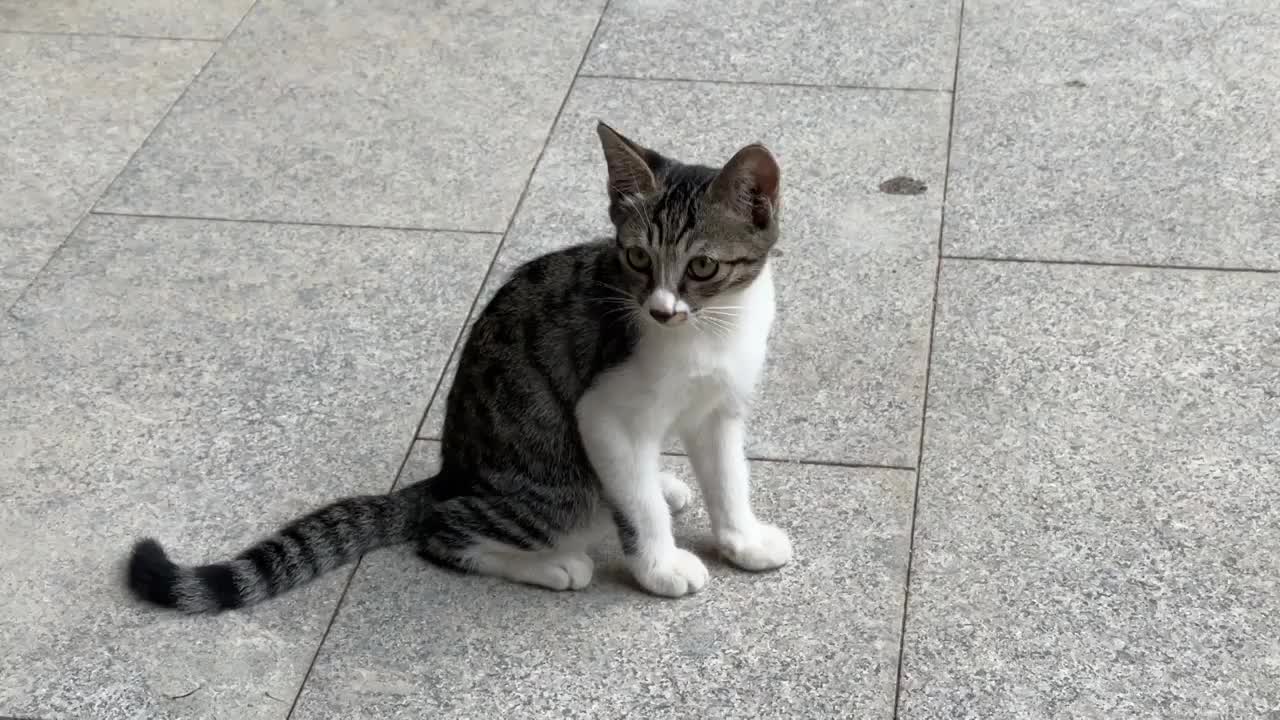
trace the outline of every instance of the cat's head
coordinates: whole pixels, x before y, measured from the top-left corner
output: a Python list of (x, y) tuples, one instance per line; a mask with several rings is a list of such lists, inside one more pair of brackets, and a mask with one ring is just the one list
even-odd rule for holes
[(625, 289), (641, 307), (644, 318), (665, 326), (683, 325), (705, 313), (708, 323), (717, 312), (723, 317), (737, 295), (759, 277), (779, 236), (780, 168), (774, 155), (761, 144), (748, 145), (737, 152), (721, 169), (680, 163), (627, 139), (602, 122), (597, 126), (607, 164), (610, 216), (616, 229), (616, 244), (625, 279)]

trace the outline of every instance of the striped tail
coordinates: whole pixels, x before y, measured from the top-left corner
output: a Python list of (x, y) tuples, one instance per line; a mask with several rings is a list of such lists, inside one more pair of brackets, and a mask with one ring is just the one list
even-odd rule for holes
[(342, 499), (296, 520), (229, 561), (201, 566), (184, 566), (173, 563), (158, 542), (150, 538), (139, 541), (134, 547), (128, 564), (127, 585), (138, 598), (159, 606), (193, 614), (217, 612), (256, 604), (303, 584), (378, 547), (408, 541), (415, 534), (415, 526), (423, 516), (424, 482), (411, 485), (390, 495), (359, 496)]

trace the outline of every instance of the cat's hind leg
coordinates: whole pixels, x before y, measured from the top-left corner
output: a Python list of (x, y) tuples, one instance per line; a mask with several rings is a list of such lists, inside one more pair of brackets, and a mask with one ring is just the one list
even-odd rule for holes
[(520, 583), (538, 586), (558, 591), (583, 589), (591, 582), (595, 564), (586, 552), (575, 549), (555, 549), (527, 551), (490, 542), (480, 542), (466, 551), (461, 558), (463, 565), (472, 572), (500, 577)]
[(428, 519), (424, 522), (425, 536), (419, 541), (419, 553), (429, 561), (464, 572), (499, 577), (521, 583), (557, 590), (577, 590), (589, 585), (595, 565), (586, 552), (595, 523), (597, 501), (590, 489), (566, 483), (546, 483), (515, 475), (496, 475), (471, 482), (487, 491), (481, 494), (459, 494), (435, 504)]
[(686, 510), (693, 498), (693, 492), (689, 485), (672, 473), (663, 471), (659, 476), (664, 498), (672, 514), (678, 514)]
[(576, 547), (536, 550), (525, 550), (489, 540), (480, 540), (469, 542), (449, 542), (449, 538), (436, 536), (419, 545), (418, 553), (424, 559), (433, 564), (461, 572), (499, 577), (516, 582), (560, 591), (582, 589), (590, 583), (594, 570), (594, 563), (586, 552)]

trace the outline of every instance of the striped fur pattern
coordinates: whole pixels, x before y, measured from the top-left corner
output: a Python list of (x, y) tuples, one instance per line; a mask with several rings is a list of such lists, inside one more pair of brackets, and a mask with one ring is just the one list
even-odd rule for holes
[[(413, 543), (421, 557), (438, 565), (561, 590), (584, 587), (592, 577), (592, 562), (587, 551), (605, 529), (613, 528), (643, 588), (673, 596), (698, 589), (697, 569), (674, 551), (669, 514), (689, 503), (690, 488), (656, 467), (660, 442), (669, 433), (688, 433), (700, 422), (717, 438), (725, 425), (706, 425), (708, 416), (739, 421), (761, 366), (774, 304), (767, 257), (777, 238), (778, 170), (772, 156), (762, 146), (748, 146), (722, 169), (682, 164), (636, 144), (602, 124), (599, 131), (608, 167), (610, 211), (616, 236), (548, 253), (518, 268), (479, 315), (469, 334), (447, 402), (440, 471), (389, 495), (345, 498), (306, 515), (226, 562), (200, 566), (175, 565), (155, 539), (137, 543), (128, 567), (127, 584), (141, 600), (193, 614), (246, 607), (287, 591), (383, 545)], [(710, 507), (713, 527), (729, 559), (753, 570), (784, 563), (791, 550), (784, 537), (764, 560), (741, 560), (772, 531), (733, 498), (745, 494), (746, 475), (703, 473), (698, 478), (710, 495), (729, 496), (722, 507)], [(624, 467), (648, 468), (641, 478), (617, 471), (613, 456), (640, 457), (645, 459)], [(711, 442), (706, 467), (715, 453), (742, 453)], [(643, 426), (612, 432), (639, 418)]]

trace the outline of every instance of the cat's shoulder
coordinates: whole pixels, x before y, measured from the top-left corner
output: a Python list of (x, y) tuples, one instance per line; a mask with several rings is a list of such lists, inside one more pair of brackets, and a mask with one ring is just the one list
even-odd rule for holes
[(544, 253), (521, 263), (503, 277), (499, 286), (485, 307), (486, 312), (495, 312), (502, 308), (524, 311), (540, 305), (549, 292), (560, 298), (588, 284), (586, 279), (595, 274), (595, 269), (608, 246), (603, 240), (569, 246)]
[(544, 253), (524, 262), (511, 272), (508, 281), (522, 279), (537, 283), (543, 282), (552, 274), (571, 280), (592, 269), (604, 253), (609, 250), (610, 244), (604, 239), (569, 246)]

